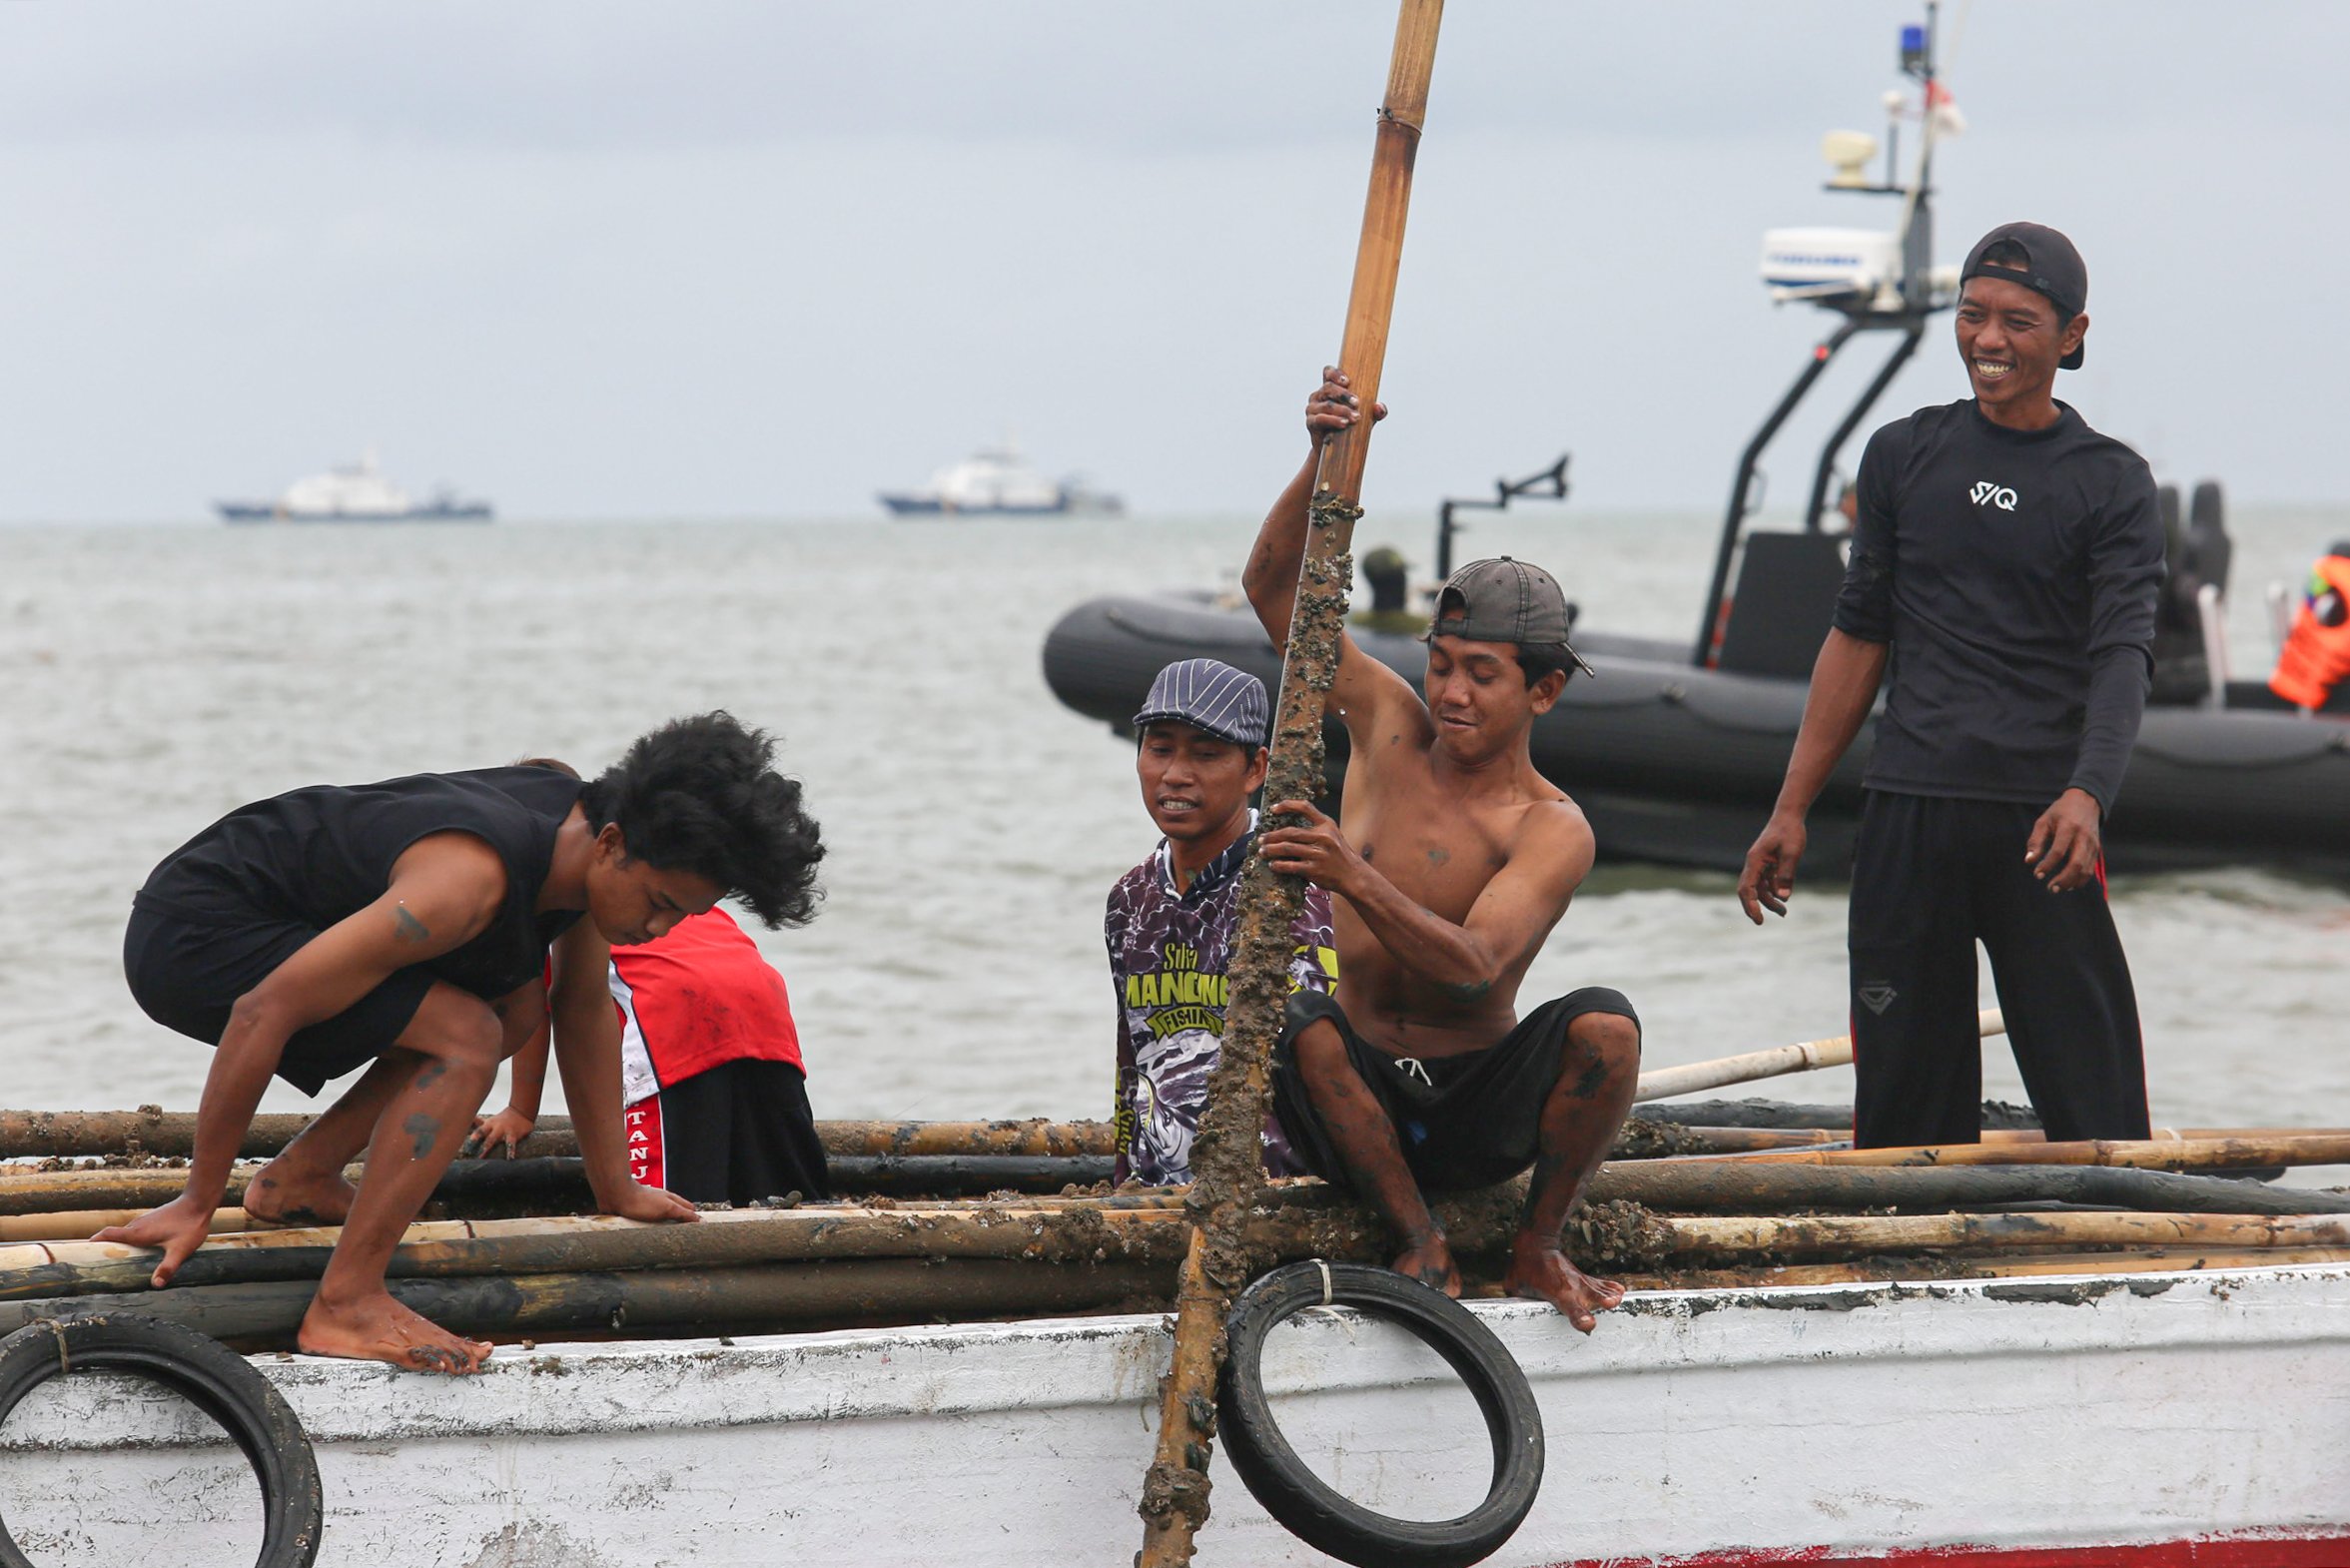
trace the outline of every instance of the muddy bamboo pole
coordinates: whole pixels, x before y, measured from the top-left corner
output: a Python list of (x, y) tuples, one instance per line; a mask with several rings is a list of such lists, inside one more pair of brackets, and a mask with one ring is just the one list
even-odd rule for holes
[(2138, 1210), (2270, 1214), (2350, 1212), (2350, 1194), (2159, 1171), (2088, 1166), (1873, 1167), (1826, 1168), (1815, 1164), (1764, 1164), (1744, 1159), (1617, 1162), (1602, 1168), (1586, 1191), (1591, 1202), (1626, 1201), (1669, 1211), (1764, 1213), (1803, 1209), (1902, 1209), (1940, 1211), (2048, 1200)]
[[(698, 1226), (640, 1225), (607, 1216), (419, 1222), (408, 1229), (394, 1273), (708, 1267), (793, 1259), (884, 1256), (1163, 1261), (1183, 1248), (1180, 1208), (1171, 1193), (1140, 1193), (1104, 1199), (1039, 1199), (872, 1207), (844, 1204), (709, 1213)], [(1593, 1179), (1589, 1214), (1628, 1204), (1651, 1210), (1729, 1212), (1744, 1216), (1813, 1208), (1945, 1210), (2050, 1200), (2143, 1211), (2281, 1215), (2350, 1213), (2350, 1195), (2151, 1171), (2095, 1167), (1822, 1168), (1691, 1161), (1611, 1163)], [(1264, 1258), (1321, 1255), (1379, 1259), (1384, 1244), (1372, 1215), (1321, 1182), (1273, 1183), (1239, 1214), (1238, 1244)], [(28, 1241), (0, 1246), (0, 1299), (135, 1288), (145, 1279), (152, 1254), (108, 1242)], [(316, 1276), (340, 1232), (322, 1227), (218, 1235), (190, 1259), (181, 1277), (190, 1284)], [(1436, 1215), (1462, 1252), (1490, 1251), (1504, 1244), (1523, 1201), (1523, 1180), (1441, 1200)], [(1608, 1235), (1579, 1228), (1575, 1241), (1604, 1248)]]
[[(1025, 1120), (948, 1122), (818, 1121), (818, 1137), (829, 1156), (1105, 1156), (1115, 1155), (1115, 1128), (1109, 1122)], [(66, 1112), (0, 1111), (0, 1159), (123, 1155), (136, 1152), (163, 1158), (189, 1158), (193, 1151), (195, 1113), (148, 1108), (129, 1112)], [(241, 1158), (266, 1159), (279, 1153), (312, 1119), (302, 1115), (266, 1114), (255, 1118), (239, 1151)], [(577, 1141), (567, 1116), (544, 1116), (517, 1152), (528, 1157), (577, 1157)]]
[[(1854, 1123), (1853, 1107), (1798, 1104), (1766, 1099), (1746, 1099), (1669, 1103), (1653, 1102), (1643, 1105), (1637, 1114), (1642, 1121), (1690, 1126), (1784, 1129), (1833, 1129), (1849, 1133)], [(1980, 1108), (1981, 1125), (1986, 1129), (2037, 1128), (2040, 1123), (2028, 1109), (1987, 1101)]]
[[(1853, 1059), (1853, 1038), (1845, 1035), (1642, 1073), (1634, 1101), (1639, 1103), (1819, 1069), (1850, 1065)], [(1997, 1010), (1985, 1010), (1978, 1017), (1979, 1034), (1985, 1038), (2004, 1033), (2003, 1019)]]
[[(86, 1239), (100, 1229), (129, 1222), (145, 1210), (137, 1208), (74, 1209), (0, 1217), (0, 1243), (27, 1241), (76, 1241)], [(1109, 1209), (1179, 1209), (1184, 1201), (1178, 1193), (1155, 1188), (1102, 1196), (1068, 1197), (1053, 1195), (1022, 1196), (1022, 1205), (1045, 1208), (1094, 1207)], [(254, 1222), (243, 1208), (218, 1208), (208, 1223), (211, 1234), (274, 1233), (275, 1227)], [(1001, 1198), (940, 1198), (928, 1200), (925, 1207), (1000, 1207)]]
[(2092, 1166), (2164, 1171), (2243, 1170), (2350, 1164), (2350, 1134), (2309, 1133), (2270, 1137), (2181, 1138), (2169, 1140), (1975, 1144), (1820, 1151), (1799, 1149), (1741, 1154), (1678, 1157), (1689, 1162), (1733, 1161), (1743, 1166), (1806, 1164), (1835, 1167)]
[[(1630, 1292), (1773, 1288), (1814, 1285), (1898, 1283), (1934, 1284), (1958, 1280), (2028, 1278), (2053, 1275), (2158, 1274), (2350, 1262), (2350, 1247), (2313, 1246), (2244, 1249), (2164, 1247), (2078, 1253), (1974, 1254), (1957, 1258), (1886, 1255), (1847, 1261), (1798, 1263), (1772, 1266), (1677, 1267), (1668, 1272), (1620, 1271), (1617, 1276)], [(1498, 1281), (1472, 1285), (1464, 1294), (1485, 1300), (1503, 1297)], [(2090, 1299), (2111, 1287), (2092, 1286), (2061, 1299)]]
[(2350, 1220), (2339, 1216), (2259, 1216), (2182, 1213), (2112, 1213), (2048, 1212), (1951, 1215), (1672, 1218), (1661, 1220), (1663, 1249), (1675, 1253), (1783, 1253), (2072, 1246), (2217, 1246), (2235, 1249), (2287, 1246), (2350, 1246)]
[[(1141, 1310), (1164, 1304), (1171, 1292), (1175, 1265), (1122, 1263), (1043, 1267), (1005, 1260), (969, 1260), (947, 1270), (918, 1260), (880, 1259), (752, 1265), (681, 1272), (559, 1272), (507, 1278), (484, 1276), (392, 1279), (393, 1296), (458, 1332), (495, 1337), (530, 1333), (767, 1326), (776, 1328), (928, 1321), (944, 1313), (961, 1319), (1111, 1310)], [(219, 1338), (288, 1346), (316, 1288), (311, 1280), (281, 1280), (0, 1303), (0, 1335), (41, 1317), (125, 1309), (181, 1321)]]
[[(1301, 879), (1275, 875), (1260, 857), (1250, 857), (1238, 898), (1240, 918), (1229, 972), (1228, 1022), (1194, 1144), (1193, 1229), (1178, 1285), (1173, 1363), (1164, 1386), (1159, 1437), (1139, 1506), (1146, 1528), (1137, 1568), (1179, 1568), (1191, 1560), (1193, 1535), (1207, 1516), (1213, 1403), (1230, 1302), (1249, 1274), (1250, 1259), (1238, 1242), (1243, 1209), (1260, 1182), (1259, 1133), (1268, 1098), (1267, 1063), (1282, 1020), (1291, 929), (1304, 891)], [(1308, 523), (1275, 709), (1265, 801), (1308, 800), (1321, 792), (1324, 704), (1338, 661), (1351, 574), (1350, 546), (1380, 385), (1416, 153), (1422, 132), (1443, 0), (1401, 0), (1338, 361), (1364, 416), (1322, 441), (1308, 504)]]
[[(146, 1210), (139, 1208), (105, 1208), (101, 1209), (78, 1209), (0, 1216), (0, 1243), (83, 1239), (104, 1228), (128, 1223)], [(244, 1209), (237, 1207), (216, 1208), (209, 1222), (210, 1233), (219, 1234), (245, 1231), (252, 1222)]]
[[(1668, 1210), (1768, 1212), (1789, 1208), (1958, 1207), (2044, 1200), (2150, 1209), (2285, 1213), (2350, 1210), (2350, 1197), (2307, 1188), (2278, 1188), (2237, 1180), (2108, 1166), (2020, 1163), (2057, 1145), (2004, 1144), (1999, 1165), (1908, 1165), (1790, 1163), (1759, 1154), (1732, 1159), (1617, 1159), (1602, 1170), (1591, 1190), (1594, 1200), (1625, 1199)], [(177, 1172), (89, 1171), (0, 1177), (0, 1241), (75, 1238), (178, 1195), (182, 1178)], [(1100, 1197), (1039, 1195), (1019, 1199), (1021, 1206), (1083, 1209), (1180, 1205), (1182, 1189), (1143, 1189)], [(1277, 1183), (1260, 1200), (1286, 1207), (1342, 1204), (1343, 1196), (1315, 1181)], [(922, 1207), (1002, 1210), (1001, 1199), (943, 1197), (926, 1200)], [(2201, 1144), (2174, 1142), (2152, 1147), (2172, 1151), (2201, 1149)], [(230, 1183), (235, 1196), (250, 1167)], [(838, 1211), (813, 1205), (802, 1212)]]
[[(60, 1171), (21, 1170), (0, 1174), (0, 1215), (20, 1215), (75, 1208), (150, 1207), (173, 1200), (185, 1188), (185, 1168), (158, 1167), (133, 1169), (100, 1168)], [(453, 1163), (432, 1194), (433, 1203), (498, 1207), (538, 1202), (578, 1209), (590, 1201), (587, 1186), (577, 1160), (528, 1159), (516, 1161), (460, 1161)], [(262, 1167), (250, 1163), (232, 1169), (225, 1195), (232, 1204), (242, 1202), (245, 1185)], [(365, 1169), (354, 1165), (344, 1175), (356, 1183)]]
[[(664, 1273), (696, 1276), (746, 1267), (954, 1259), (941, 1273), (949, 1279), (972, 1263), (1019, 1264), (1047, 1273), (1110, 1264), (1171, 1272), (1187, 1254), (1188, 1216), (1174, 1208), (1095, 1212), (1009, 1208), (993, 1213), (964, 1210), (729, 1213), (692, 1226), (640, 1226), (622, 1220), (422, 1221), (408, 1228), (389, 1270), (392, 1278), (496, 1277), (518, 1288), (543, 1275)], [(2087, 1246), (2256, 1249), (2350, 1246), (2350, 1217), (2072, 1212), (2007, 1214), (1665, 1217), (1635, 1205), (1601, 1204), (1578, 1212), (1573, 1239), (1587, 1252), (1651, 1265), (1665, 1258), (2029, 1249)], [(57, 1242), (0, 1245), (0, 1301), (140, 1293), (153, 1254), (113, 1243)], [(172, 1290), (315, 1280), (339, 1232), (315, 1229), (217, 1235), (189, 1260)], [(1374, 1214), (1353, 1204), (1252, 1213), (1234, 1244), (1269, 1259), (1379, 1256), (1385, 1242)], [(1464, 1253), (1493, 1252), (1510, 1234), (1518, 1204), (1487, 1200), (1449, 1207), (1446, 1218)]]
[[(1173, 1265), (1108, 1264), (1050, 1268), (1006, 1260), (969, 1260), (948, 1269), (914, 1259), (749, 1265), (674, 1274), (654, 1271), (393, 1279), (390, 1288), (403, 1303), (460, 1332), (509, 1341), (522, 1335), (808, 1327), (1114, 1310), (1161, 1310), (1172, 1300)], [(1768, 1267), (1687, 1268), (1622, 1276), (1634, 1292), (2187, 1272), (2210, 1272), (2350, 1262), (2350, 1247), (2278, 1246), (2257, 1248), (2155, 1247), (2088, 1253), (1971, 1256), (1954, 1261), (1901, 1256)], [(0, 1302), (0, 1335), (46, 1317), (123, 1309), (168, 1318), (248, 1348), (287, 1348), (315, 1287), (308, 1279)], [(1471, 1295), (1498, 1297), (1497, 1283), (1471, 1287)], [(2076, 1297), (2084, 1300), (2104, 1287), (2089, 1284)]]

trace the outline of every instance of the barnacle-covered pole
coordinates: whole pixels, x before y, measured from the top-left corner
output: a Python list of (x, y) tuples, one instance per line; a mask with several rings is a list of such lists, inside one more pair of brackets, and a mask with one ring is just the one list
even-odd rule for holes
[[(1191, 1561), (1193, 1534), (1208, 1515), (1208, 1461), (1214, 1426), (1213, 1402), (1231, 1299), (1249, 1275), (1252, 1259), (1242, 1234), (1246, 1214), (1261, 1185), (1260, 1135), (1268, 1097), (1267, 1066), (1283, 1018), (1292, 927), (1304, 892), (1301, 879), (1274, 874), (1259, 857), (1249, 862), (1240, 893), (1226, 1029), (1194, 1143), (1189, 1245), (1179, 1278), (1173, 1364), (1164, 1387), (1159, 1441), (1140, 1507), (1147, 1526), (1139, 1568), (1177, 1568)], [(1266, 801), (1308, 800), (1322, 792), (1324, 700), (1334, 678), (1350, 583), (1350, 547), (1372, 424), (1367, 416), (1326, 439), (1319, 450), (1300, 575), (1275, 710)], [(1408, 207), (1443, 0), (1402, 0), (1384, 100), (1379, 110), (1374, 155), (1338, 365), (1366, 413), (1376, 404)]]

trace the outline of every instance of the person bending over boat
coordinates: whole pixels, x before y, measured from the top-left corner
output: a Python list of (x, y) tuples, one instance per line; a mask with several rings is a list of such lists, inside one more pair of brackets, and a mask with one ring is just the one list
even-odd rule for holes
[(536, 1124), (551, 1038), (597, 1037), (579, 1048), (622, 1064), (622, 1119), (630, 1178), (696, 1202), (749, 1203), (796, 1192), (809, 1199), (829, 1196), (827, 1162), (806, 1093), (804, 1061), (784, 979), (725, 910), (690, 915), (653, 941), (612, 951), (601, 994), (582, 988), (553, 1001), (549, 1022), (511, 1059), (509, 1101), (504, 1110), (475, 1120), (469, 1145), (515, 1159)]
[[(821, 844), (794, 782), (772, 771), (773, 742), (720, 711), (675, 721), (635, 741), (618, 764), (588, 783), (536, 766), (418, 775), (355, 787), (309, 786), (232, 812), (165, 859), (136, 897), (124, 951), (132, 995), (156, 1022), (217, 1047), (199, 1108), (193, 1160), (183, 1195), (95, 1238), (163, 1249), (151, 1283), (165, 1287), (202, 1242), (263, 1089), (273, 1073), (307, 1093), (365, 1066), (365, 1075), (248, 1184), (244, 1205), (257, 1221), (344, 1225), (297, 1337), (302, 1350), (455, 1373), (477, 1371), (489, 1347), (441, 1329), (392, 1298), (384, 1274), (398, 1239), (456, 1154), (501, 1058), (532, 1037), (547, 1009), (542, 970), (553, 943), (557, 1001), (582, 989), (601, 994), (609, 946), (647, 942), (731, 893), (772, 925), (809, 919)], [(693, 1220), (696, 1211), (680, 1197), (629, 1179), (620, 1121), (621, 1076), (616, 1051), (566, 1042), (558, 1054), (590, 1183), (601, 1210), (641, 1220)], [(367, 1170), (356, 1193), (341, 1173), (365, 1149)]]
[(2065, 236), (2037, 224), (2007, 224), (1983, 237), (1964, 263), (1955, 336), (1974, 396), (1897, 419), (1874, 434), (1861, 463), (1859, 516), (1848, 570), (1775, 811), (1748, 854), (1738, 892), (1750, 920), (1785, 912), (1806, 843), (1805, 815), (1886, 685), (1856, 847), (1849, 930), (1857, 1145), (1879, 1147), (1978, 1141), (1981, 1091), (1975, 941), (1987, 949), (2018, 1068), (2050, 1140), (2143, 1139), (2149, 1132), (2142, 1050), (2131, 978), (2105, 899), (2101, 838), (2149, 693), (2164, 538), (2147, 463), (2052, 396), (2055, 372), (2082, 363), (2086, 269)]
[[(1268, 704), (1262, 681), (1222, 662), (1201, 658), (1172, 663), (1160, 672), (1134, 721), (1138, 734), (1137, 770), (1146, 808), (1164, 836), (1152, 855), (1119, 880), (1109, 897), (1104, 925), (1118, 1012), (1115, 1179), (1173, 1186), (1191, 1181), (1191, 1146), (1221, 1044), (1240, 877), (1254, 840), (1258, 816), (1248, 803), (1266, 776)], [(1328, 893), (1311, 887), (1292, 929), (1291, 989), (1325, 991), (1335, 970)], [(1262, 1164), (1274, 1176), (1301, 1173), (1276, 1120), (1267, 1115)]]
[[(1504, 1283), (1513, 1294), (1549, 1299), (1583, 1332), (1623, 1297), (1621, 1285), (1581, 1274), (1559, 1247), (1564, 1220), (1623, 1121), (1636, 1087), (1641, 1031), (1629, 1001), (1612, 989), (1585, 987), (1518, 1018), (1515, 999), (1528, 967), (1594, 861), (1594, 837), (1575, 803), (1536, 772), (1528, 750), (1532, 721), (1556, 703), (1577, 657), (1567, 643), (1566, 600), (1548, 573), (1505, 557), (1466, 565), (1441, 590), (1429, 634), (1424, 695), (1345, 637), (1327, 703), (1350, 737), (1340, 822), (1297, 800), (1270, 808), (1302, 825), (1270, 828), (1260, 836), (1266, 861), (1332, 892), (1339, 973), (1335, 994), (1296, 993), (1273, 1058), (1274, 1108), (1305, 1166), (1374, 1202), (1402, 1243), (1394, 1268), (1457, 1295), (1460, 1272), (1423, 1191), (1493, 1184), (1533, 1166), (1531, 1186)], [(1277, 646), (1286, 642), (1306, 530), (1314, 462), (1310, 457), (1267, 514), (1243, 578), (1252, 605)], [(1344, 375), (1329, 370), (1307, 406), (1307, 429), (1316, 445), (1363, 414)]]

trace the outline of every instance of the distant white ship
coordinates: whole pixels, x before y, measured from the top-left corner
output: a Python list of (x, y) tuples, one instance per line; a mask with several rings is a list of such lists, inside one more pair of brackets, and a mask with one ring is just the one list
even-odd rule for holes
[(354, 462), (296, 480), (274, 501), (216, 501), (222, 519), (232, 522), (277, 521), (336, 521), (490, 520), (493, 511), (488, 501), (460, 498), (445, 487), (420, 502), (381, 474), (372, 449)]
[(936, 471), (927, 489), (881, 493), (879, 499), (896, 515), (1045, 515), (1090, 512), (1114, 514), (1124, 511), (1120, 496), (1087, 488), (1074, 479), (1056, 481), (1028, 466), (1010, 443), (978, 451), (971, 458)]

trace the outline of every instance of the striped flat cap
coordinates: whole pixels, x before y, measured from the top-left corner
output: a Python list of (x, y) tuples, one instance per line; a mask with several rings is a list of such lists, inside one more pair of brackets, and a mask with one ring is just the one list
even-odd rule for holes
[(1196, 658), (1171, 663), (1159, 673), (1133, 723), (1139, 729), (1155, 721), (1175, 720), (1231, 742), (1251, 748), (1265, 746), (1270, 708), (1264, 684), (1255, 676), (1214, 659)]

